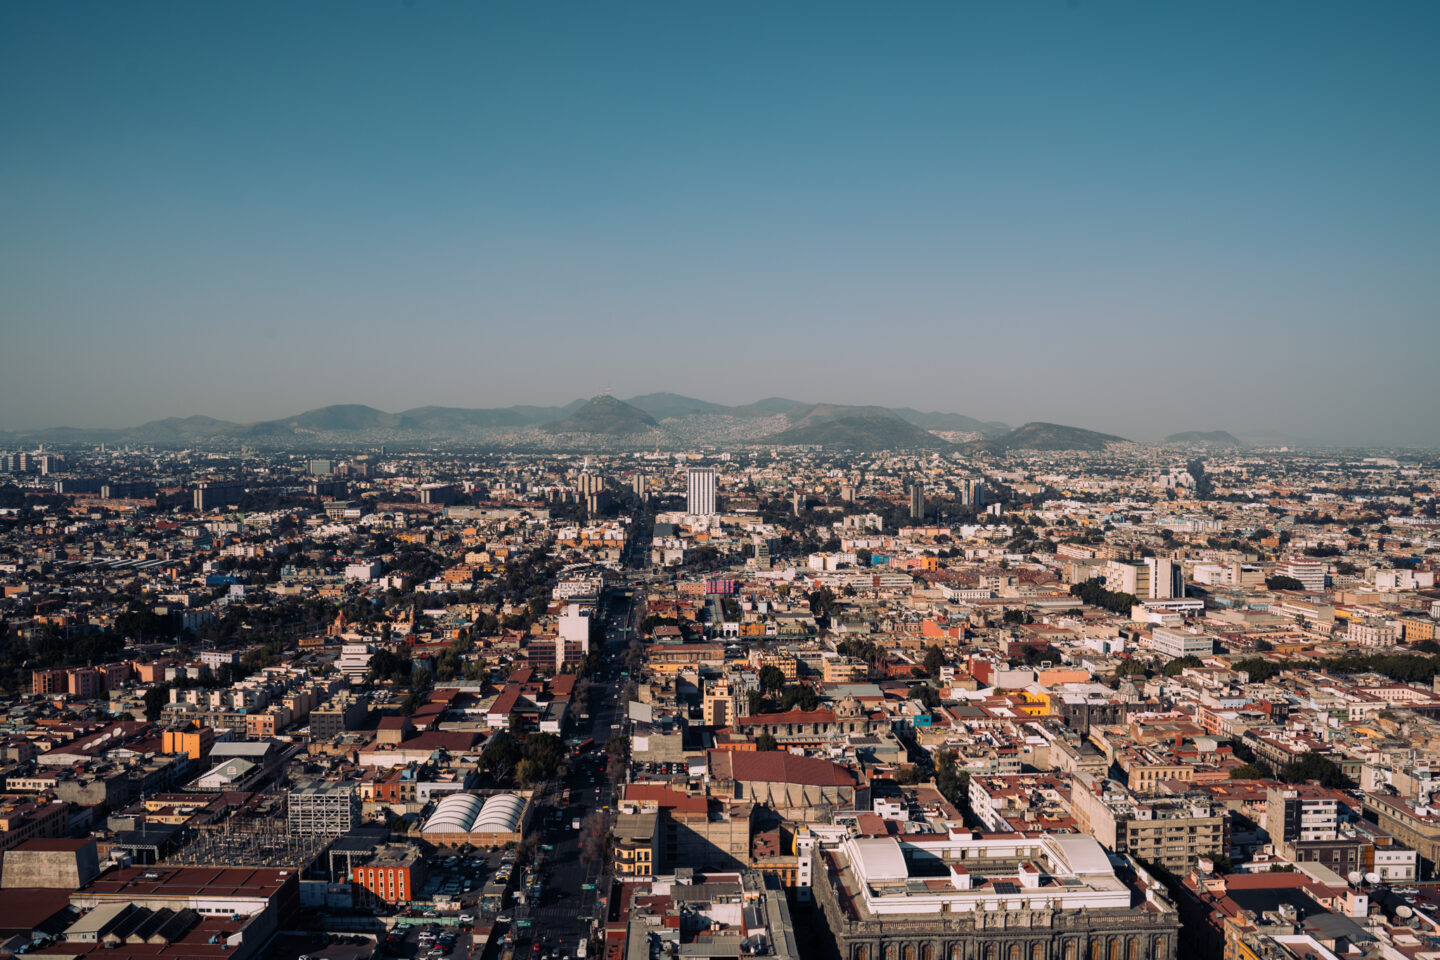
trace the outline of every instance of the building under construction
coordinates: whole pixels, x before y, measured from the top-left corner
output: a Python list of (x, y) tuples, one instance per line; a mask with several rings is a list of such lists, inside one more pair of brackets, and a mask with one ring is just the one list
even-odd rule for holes
[(164, 865), (267, 868), (291, 868), (302, 874), (308, 872), (332, 842), (332, 837), (293, 834), (288, 828), (286, 820), (281, 818), (236, 820), (232, 818), (216, 825), (185, 828), (188, 834), (187, 841), (165, 859)]

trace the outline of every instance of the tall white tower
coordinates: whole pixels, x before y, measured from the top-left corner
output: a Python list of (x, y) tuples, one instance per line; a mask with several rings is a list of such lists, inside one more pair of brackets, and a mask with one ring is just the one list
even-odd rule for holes
[(716, 471), (712, 468), (697, 468), (689, 468), (687, 490), (687, 510), (689, 514), (706, 516), (716, 514)]

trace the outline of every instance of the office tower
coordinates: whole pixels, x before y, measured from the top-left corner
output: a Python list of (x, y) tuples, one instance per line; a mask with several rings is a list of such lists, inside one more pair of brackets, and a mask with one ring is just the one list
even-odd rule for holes
[(923, 519), (924, 515), (924, 493), (923, 488), (919, 483), (910, 485), (910, 515), (911, 519), (916, 520)]
[(645, 474), (637, 472), (632, 479), (632, 489), (635, 494), (643, 500), (647, 498), (647, 478)]
[(794, 516), (798, 517), (801, 515), (804, 505), (803, 497), (801, 491), (795, 490), (792, 496), (792, 511)]
[(977, 511), (984, 506), (984, 487), (983, 480), (971, 478), (961, 480), (960, 487), (962, 504), (976, 509)]
[(716, 471), (712, 468), (690, 468), (688, 472), (687, 501), (687, 510), (688, 514), (707, 516), (716, 513)]

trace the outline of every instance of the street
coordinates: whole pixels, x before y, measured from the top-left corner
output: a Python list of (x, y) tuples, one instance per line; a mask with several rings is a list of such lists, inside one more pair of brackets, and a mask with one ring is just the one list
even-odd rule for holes
[[(625, 733), (625, 706), (619, 697), (629, 678), (623, 676), (623, 654), (633, 628), (633, 599), (617, 598), (605, 626), (605, 640), (598, 669), (590, 677), (593, 709), (589, 720), (576, 725), (572, 738), (592, 738), (595, 745), (584, 754), (572, 757), (564, 780), (551, 789), (548, 808), (538, 813), (535, 822), (540, 841), (536, 848), (537, 875), (543, 879), (544, 891), (539, 903), (512, 908), (516, 957), (538, 956), (574, 957), (580, 942), (590, 936), (592, 919), (601, 917), (600, 899), (605, 896), (605, 862), (582, 863), (579, 854), (579, 832), (572, 828), (573, 819), (583, 819), (595, 810), (614, 809), (613, 788), (606, 774), (605, 745), (612, 736)], [(558, 825), (551, 819), (558, 808), (564, 814)], [(567, 788), (572, 799), (567, 806), (560, 799)]]

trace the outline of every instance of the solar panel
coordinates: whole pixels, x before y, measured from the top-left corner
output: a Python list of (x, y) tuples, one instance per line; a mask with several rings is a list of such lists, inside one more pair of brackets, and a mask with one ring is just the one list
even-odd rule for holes
[(1009, 881), (997, 881), (992, 885), (995, 892), (1002, 895), (1010, 895), (1020, 893), (1020, 888), (1016, 883)]

